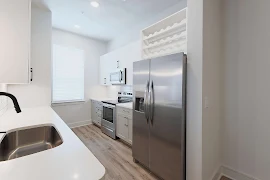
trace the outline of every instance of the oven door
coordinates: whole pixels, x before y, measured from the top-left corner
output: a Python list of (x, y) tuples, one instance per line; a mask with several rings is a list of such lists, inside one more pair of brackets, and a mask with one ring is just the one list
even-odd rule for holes
[(115, 129), (115, 105), (111, 105), (109, 104), (103, 103), (103, 113), (102, 122), (102, 126), (105, 126), (112, 129)]

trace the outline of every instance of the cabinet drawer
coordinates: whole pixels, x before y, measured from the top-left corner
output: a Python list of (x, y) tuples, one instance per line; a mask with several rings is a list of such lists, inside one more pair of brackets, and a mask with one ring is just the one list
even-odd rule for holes
[(97, 123), (100, 127), (101, 125), (101, 119), (98, 119)]
[(102, 108), (103, 104), (102, 102), (98, 101), (96, 101), (96, 107), (101, 108)]
[(100, 113), (101, 114), (97, 113), (97, 117), (98, 119), (102, 119), (102, 114)]
[(118, 113), (124, 115), (125, 116), (132, 117), (132, 110), (127, 108), (117, 107), (117, 109)]
[(93, 104), (97, 107), (102, 107), (103, 103), (101, 101), (91, 100)]
[(103, 108), (102, 102), (93, 100), (92, 99), (91, 104), (93, 109), (97, 112), (102, 112)]
[(94, 123), (99, 126), (101, 126), (101, 119), (100, 118), (96, 119), (96, 121)]
[(97, 112), (101, 112), (102, 111), (102, 107), (100, 107), (96, 106), (95, 109)]

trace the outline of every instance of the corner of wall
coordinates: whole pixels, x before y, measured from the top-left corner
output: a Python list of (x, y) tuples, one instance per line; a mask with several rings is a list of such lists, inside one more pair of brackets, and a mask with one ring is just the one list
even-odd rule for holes
[(222, 176), (224, 176), (230, 179), (237, 180), (260, 180), (253, 177), (250, 177), (249, 175), (242, 173), (230, 168), (223, 165), (221, 165), (217, 171), (215, 175), (212, 179), (213, 180), (220, 180)]

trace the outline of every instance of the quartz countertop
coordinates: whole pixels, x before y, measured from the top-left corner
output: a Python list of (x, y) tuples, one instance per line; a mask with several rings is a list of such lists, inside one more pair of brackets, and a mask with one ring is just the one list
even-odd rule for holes
[[(14, 109), (8, 110), (4, 115), (0, 117), (0, 132), (7, 132), (26, 127), (36, 127), (44, 125), (53, 125), (58, 131), (64, 143), (55, 148), (45, 151), (11, 160), (0, 162), (0, 179), (7, 180), (98, 180), (104, 178), (105, 172), (105, 168), (92, 153), (63, 121), (50, 107), (40, 107), (38, 108), (30, 108), (22, 109), (21, 113), (17, 114)], [(4, 135), (0, 134), (0, 142)]]
[(115, 98), (101, 97), (94, 97), (89, 99), (91, 99), (92, 100), (99, 101), (102, 102), (100, 101), (113, 100), (117, 100)]

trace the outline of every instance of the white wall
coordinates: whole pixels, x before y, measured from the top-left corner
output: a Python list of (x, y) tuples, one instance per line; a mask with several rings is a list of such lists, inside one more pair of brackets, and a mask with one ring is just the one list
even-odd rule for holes
[(108, 86), (107, 89), (106, 94), (107, 94), (106, 98), (107, 97), (111, 99), (117, 99), (118, 95), (118, 92), (132, 92), (133, 94), (133, 86), (127, 85), (123, 86), (122, 84), (121, 86), (115, 85), (110, 85), (112, 86)]
[(269, 69), (270, 65), (269, 56), (270, 58), (270, 23), (269, 19), (270, 13), (269, 9), (270, 5), (270, 1), (260, 0), (224, 0), (223, 6), (225, 13), (225, 35), (224, 39), (225, 43), (225, 98), (225, 118), (223, 124), (223, 147), (223, 164), (228, 167), (258, 179), (263, 180), (269, 179), (270, 155), (270, 109), (270, 80), (269, 82), (270, 73)]
[[(28, 85), (8, 85), (8, 91), (16, 96), (20, 105), (22, 108), (42, 106), (50, 106), (51, 100), (51, 12), (47, 10), (38, 8), (33, 5), (32, 10), (31, 41), (31, 66), (33, 69), (34, 74), (32, 83)], [(9, 100), (9, 107), (13, 109), (13, 104), (11, 100)]]
[(202, 93), (203, 100), (202, 121), (202, 180), (212, 180), (216, 173), (220, 167), (221, 163), (221, 142), (220, 144), (221, 137), (221, 133), (222, 109), (223, 98), (222, 89), (223, 80), (221, 71), (223, 63), (222, 44), (222, 34), (221, 30), (222, 20), (222, 11), (221, 0), (204, 0), (203, 3), (203, 70)]
[[(7, 109), (8, 101), (7, 102), (7, 97), (3, 96), (0, 96), (0, 116), (4, 114), (4, 113)], [(6, 92), (7, 90), (7, 86), (4, 84), (0, 84), (0, 92)]]
[(186, 152), (187, 153), (186, 160), (186, 172), (187, 180), (202, 180), (202, 78), (203, 56), (203, 35), (202, 31), (203, 27), (203, 0), (188, 0), (188, 27), (187, 34), (188, 38), (187, 53), (188, 57), (187, 82), (187, 120), (186, 118), (187, 123)]
[(122, 33), (117, 36), (114, 40), (110, 41), (108, 48), (108, 50), (109, 52), (125, 45), (129, 43), (140, 39), (141, 34), (141, 30), (163, 19), (171, 15), (176, 12), (177, 12), (186, 7), (187, 7), (187, 0), (181, 0), (179, 3), (157, 14), (149, 19), (145, 19), (140, 23), (135, 25), (129, 29), (127, 29), (125, 33)]
[(67, 32), (55, 29), (53, 29), (52, 38), (54, 44), (72, 47), (77, 47), (75, 48), (81, 49), (85, 51), (85, 98), (86, 102), (84, 103), (68, 104), (54, 105), (53, 108), (64, 121), (70, 126), (76, 126), (90, 123), (91, 115), (90, 98), (95, 97), (106, 96), (106, 88), (99, 85), (99, 64), (100, 56), (107, 52), (107, 43), (82, 36), (77, 35)]

